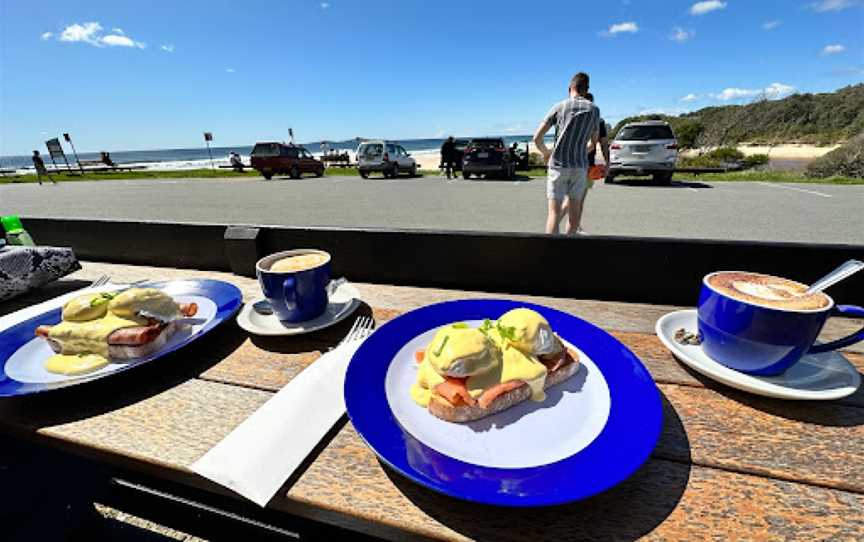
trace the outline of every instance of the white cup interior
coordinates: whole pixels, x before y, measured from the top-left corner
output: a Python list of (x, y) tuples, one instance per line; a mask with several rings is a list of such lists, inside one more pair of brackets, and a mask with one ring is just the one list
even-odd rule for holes
[(256, 270), (260, 272), (271, 272), (270, 267), (277, 261), (288, 257), (309, 254), (321, 254), (327, 258), (317, 266), (312, 267), (302, 270), (307, 271), (325, 265), (331, 261), (331, 255), (325, 251), (317, 249), (293, 249), (272, 254), (260, 259), (256, 264)]

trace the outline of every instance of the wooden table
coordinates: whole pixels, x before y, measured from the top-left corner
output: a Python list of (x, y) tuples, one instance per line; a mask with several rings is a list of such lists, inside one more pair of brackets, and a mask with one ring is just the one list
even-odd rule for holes
[[(864, 390), (842, 400), (822, 403), (781, 401), (757, 397), (719, 386), (681, 367), (653, 334), (655, 319), (676, 307), (517, 296), (367, 284), (357, 284), (366, 303), (358, 313), (373, 313), (379, 326), (403, 312), (433, 302), (466, 297), (508, 297), (550, 305), (591, 321), (612, 332), (641, 358), (657, 382), (662, 396), (665, 420), (662, 435), (649, 461), (626, 482), (599, 496), (570, 505), (534, 510), (499, 509), (453, 500), (417, 486), (381, 464), (346, 422), (308, 463), (308, 467), (286, 483), (267, 508), (387, 539), (505, 540), (662, 539), (861, 539), (864, 534)], [(350, 321), (307, 337), (273, 340), (250, 338), (233, 323), (221, 326), (208, 337), (163, 360), (98, 383), (37, 397), (0, 402), (0, 432), (44, 441), (108, 465), (191, 486), (224, 496), (229, 492), (190, 472), (187, 468), (344, 334)], [(258, 294), (256, 281), (223, 273), (86, 263), (82, 271), (33, 296), (0, 304), (0, 314), (62, 292), (105, 273), (118, 282), (147, 278), (212, 277), (237, 284), (247, 301)], [(852, 322), (832, 321), (824, 336), (833, 337), (853, 329)], [(860, 344), (845, 353), (860, 370), (864, 365)]]

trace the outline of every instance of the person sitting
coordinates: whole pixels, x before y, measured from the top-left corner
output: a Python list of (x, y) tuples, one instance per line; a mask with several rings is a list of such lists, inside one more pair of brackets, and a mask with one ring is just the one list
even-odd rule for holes
[(238, 172), (244, 172), (244, 166), (241, 158), (239, 154), (233, 151), (231, 151), (229, 155), (229, 162), (233, 169)]
[(101, 162), (110, 167), (116, 167), (116, 163), (111, 159), (110, 154), (109, 152), (105, 151), (101, 151), (100, 154), (100, 158)]

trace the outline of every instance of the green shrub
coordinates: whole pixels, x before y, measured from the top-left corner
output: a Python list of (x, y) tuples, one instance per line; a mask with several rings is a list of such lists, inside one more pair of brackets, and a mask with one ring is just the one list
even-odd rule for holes
[(742, 167), (745, 169), (751, 169), (760, 166), (768, 164), (770, 160), (768, 154), (753, 154), (745, 157), (742, 163)]
[(722, 163), (723, 162), (737, 163), (743, 161), (745, 157), (743, 153), (734, 147), (721, 147), (708, 152), (705, 156), (711, 160), (715, 160)]
[(697, 147), (697, 140), (704, 129), (703, 125), (697, 121), (688, 119), (684, 119), (677, 122), (673, 122), (672, 125), (676, 135), (679, 147), (683, 149), (693, 149)]
[(810, 163), (807, 168), (806, 175), (812, 178), (825, 178), (835, 176), (840, 176), (858, 178), (864, 178), (864, 131), (857, 136), (833, 151), (824, 155)]

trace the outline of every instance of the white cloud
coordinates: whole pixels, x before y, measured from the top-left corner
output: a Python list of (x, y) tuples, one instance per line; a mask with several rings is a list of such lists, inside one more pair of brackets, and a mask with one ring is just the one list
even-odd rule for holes
[(42, 40), (47, 40), (53, 37), (55, 35), (51, 32), (45, 32), (40, 35)]
[(679, 43), (683, 43), (691, 39), (695, 36), (695, 31), (691, 30), (687, 30), (683, 28), (679, 27), (675, 27), (670, 35), (670, 39)]
[(845, 47), (841, 44), (832, 44), (824, 47), (822, 51), (823, 56), (824, 55), (837, 54), (841, 53), (845, 51)]
[(698, 99), (698, 96), (692, 93), (691, 93), (682, 97), (679, 101), (684, 102), (690, 102), (694, 101)]
[(113, 34), (109, 34), (99, 38), (100, 43), (104, 45), (111, 46), (130, 47), (145, 48), (146, 44), (132, 40), (132, 39), (124, 35)]
[(766, 22), (762, 24), (762, 29), (768, 31), (772, 30), (780, 26), (781, 25), (781, 21), (777, 20), (772, 20)]
[(85, 42), (94, 45), (98, 45), (97, 34), (101, 33), (102, 27), (98, 22), (86, 22), (82, 24), (76, 23), (68, 26), (63, 30), (59, 37), (60, 41), (69, 42)]
[(696, 3), (691, 6), (689, 11), (691, 15), (702, 15), (714, 11), (723, 9), (727, 6), (727, 2), (716, 0), (708, 0), (702, 1)]
[(731, 87), (725, 89), (719, 93), (710, 94), (711, 97), (717, 100), (724, 101), (738, 100), (748, 98), (764, 97), (767, 99), (777, 99), (791, 94), (796, 91), (795, 87), (781, 83), (776, 82), (764, 88), (760, 89), (750, 89)]
[(235, 73), (235, 69), (231, 68), (227, 68), (224, 70), (228, 73)]
[(172, 44), (161, 44), (160, 49), (164, 51), (169, 53), (173, 53), (176, 47)]
[[(81, 24), (75, 23), (64, 28), (58, 38), (60, 41), (73, 43), (78, 42), (87, 43), (96, 47), (113, 46), (137, 48), (142, 49), (146, 47), (145, 43), (136, 41), (126, 36), (122, 29), (116, 28), (112, 29), (112, 33), (103, 35), (103, 27), (97, 22), (92, 21)], [(45, 34), (51, 34), (46, 32), (42, 35), (43, 39), (47, 39)]]
[(637, 33), (639, 29), (637, 23), (630, 21), (628, 22), (624, 22), (611, 25), (607, 31), (600, 32), (602, 36), (614, 36), (621, 33)]
[(821, 0), (816, 2), (811, 3), (811, 8), (818, 12), (835, 11), (843, 10), (853, 6), (857, 3), (853, 0)]
[(328, 2), (322, 2), (320, 3), (320, 7), (322, 10), (326, 10), (330, 8), (331, 6), (332, 5)]

